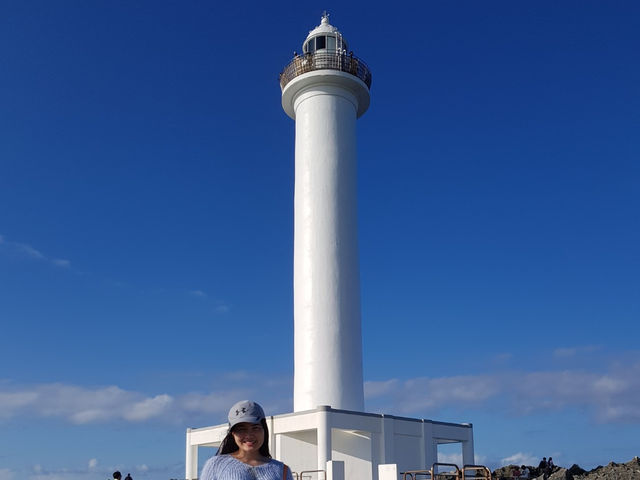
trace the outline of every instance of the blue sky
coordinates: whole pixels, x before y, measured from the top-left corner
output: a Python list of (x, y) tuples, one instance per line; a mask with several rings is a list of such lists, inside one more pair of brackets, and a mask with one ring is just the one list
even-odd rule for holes
[[(637, 333), (640, 316), (640, 144), (639, 5), (635, 2), (434, 2), (279, 4), (146, 1), (3, 1), (0, 39), (0, 480), (104, 480), (116, 467), (142, 480), (184, 477), (184, 429), (224, 422), (228, 406), (241, 398), (256, 398), (271, 415), (292, 411), (292, 277), (294, 124), (281, 109), (278, 75), (325, 10), (373, 73), (371, 109), (358, 121), (359, 215), (366, 411), (474, 424), (477, 461), (493, 466), (508, 462), (533, 463), (550, 454), (560, 464), (590, 467), (640, 454), (640, 352)], [(455, 458), (455, 451), (442, 450), (442, 458)]]

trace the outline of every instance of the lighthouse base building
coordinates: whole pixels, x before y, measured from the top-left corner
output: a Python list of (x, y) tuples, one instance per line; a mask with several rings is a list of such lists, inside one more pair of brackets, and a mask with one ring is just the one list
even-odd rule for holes
[[(317, 409), (267, 417), (270, 437), (269, 442), (272, 456), (288, 465), (299, 479), (336, 480), (399, 480), (401, 472), (430, 469), (433, 464), (438, 462), (438, 444), (460, 443), (463, 465), (474, 465), (473, 429), (471, 424), (459, 424), (387, 415), (339, 410), (320, 405)], [(198, 479), (198, 456), (200, 447), (218, 447), (228, 431), (228, 424), (186, 430), (186, 480)], [(215, 449), (203, 448), (206, 458), (214, 454)]]
[[(356, 120), (367, 111), (370, 101), (371, 73), (366, 64), (352, 53), (338, 29), (330, 25), (326, 14), (319, 25), (310, 32), (303, 44), (301, 55), (296, 55), (280, 76), (283, 110), (296, 122), (295, 157), (294, 244), (294, 412), (267, 417), (270, 449), (273, 457), (288, 464), (297, 480), (398, 480), (401, 472), (430, 469), (438, 460), (438, 445), (452, 443), (461, 444), (462, 466), (475, 464), (472, 424), (457, 424), (379, 414), (364, 413), (364, 389), (363, 382), (356, 188)], [(197, 480), (200, 447), (218, 447), (228, 432), (228, 425), (186, 430), (186, 480)], [(207, 448), (206, 458), (215, 452)]]

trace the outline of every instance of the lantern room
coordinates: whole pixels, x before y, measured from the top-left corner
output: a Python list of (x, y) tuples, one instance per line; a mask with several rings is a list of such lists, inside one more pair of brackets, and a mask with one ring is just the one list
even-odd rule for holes
[(325, 13), (322, 18), (320, 25), (310, 32), (303, 44), (303, 53), (313, 53), (320, 50), (323, 50), (342, 53), (347, 53), (348, 47), (346, 42), (337, 28), (329, 24), (328, 15)]

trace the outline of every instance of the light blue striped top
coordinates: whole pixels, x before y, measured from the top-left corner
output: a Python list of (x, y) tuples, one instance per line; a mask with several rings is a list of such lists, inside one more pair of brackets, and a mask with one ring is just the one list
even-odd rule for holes
[(251, 466), (235, 458), (231, 455), (218, 455), (212, 457), (205, 463), (200, 476), (200, 480), (293, 480), (291, 470), (287, 467), (287, 479), (282, 479), (284, 463), (271, 458), (267, 463), (257, 466)]

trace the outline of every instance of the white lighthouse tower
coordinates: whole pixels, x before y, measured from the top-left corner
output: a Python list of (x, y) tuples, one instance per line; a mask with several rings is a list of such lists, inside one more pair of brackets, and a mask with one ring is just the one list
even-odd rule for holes
[[(294, 279), (294, 335), (295, 339), (294, 412), (268, 416), (269, 443), (273, 456), (289, 465), (297, 478), (341, 480), (399, 480), (398, 472), (432, 469), (438, 460), (438, 444), (456, 443), (461, 446), (462, 464), (474, 464), (473, 425), (364, 412), (356, 188), (356, 120), (369, 109), (371, 74), (364, 62), (353, 55), (341, 33), (331, 25), (325, 13), (320, 25), (310, 31), (303, 44), (302, 54), (296, 55), (280, 75), (283, 109), (295, 122)], [(185, 479), (198, 479), (198, 448), (218, 447), (228, 433), (228, 424), (186, 430)]]
[(348, 51), (346, 40), (324, 14), (320, 25), (310, 32), (303, 44), (301, 56), (296, 56), (281, 74), (282, 107), (295, 122), (294, 279), (294, 335), (295, 339), (294, 386), (294, 411), (310, 410), (321, 405), (356, 411), (364, 410), (357, 217), (356, 120), (369, 108), (371, 75), (364, 63)]

